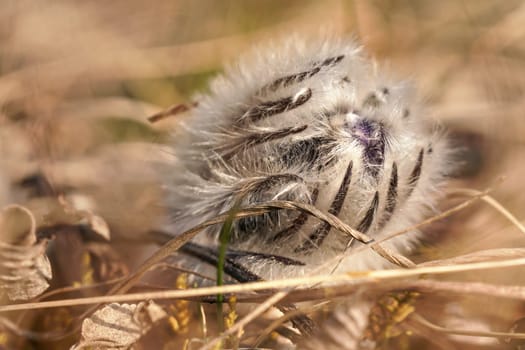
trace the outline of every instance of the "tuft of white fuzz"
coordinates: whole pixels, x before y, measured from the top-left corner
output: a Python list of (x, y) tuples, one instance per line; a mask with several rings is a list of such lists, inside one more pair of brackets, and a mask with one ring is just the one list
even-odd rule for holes
[[(450, 167), (450, 148), (442, 132), (428, 117), (428, 112), (408, 81), (397, 81), (381, 70), (363, 53), (361, 47), (351, 40), (327, 38), (307, 39), (293, 37), (280, 43), (258, 47), (232, 65), (210, 83), (209, 92), (195, 97), (198, 105), (191, 111), (173, 145), (175, 160), (166, 175), (167, 202), (176, 232), (181, 232), (230, 209), (240, 197), (244, 206), (275, 200), (292, 200), (314, 205), (322, 211), (334, 214), (351, 226), (377, 239), (417, 223), (431, 213)], [(388, 262), (369, 250), (352, 253), (361, 244), (315, 218), (293, 211), (277, 211), (236, 221), (229, 249), (286, 257), (304, 263), (301, 267), (246, 254), (239, 258), (243, 266), (263, 278), (271, 279), (308, 273), (332, 258), (333, 264), (324, 271), (387, 268)], [(387, 247), (401, 253), (407, 253), (417, 240), (418, 231), (388, 240)], [(194, 240), (206, 246), (216, 246), (220, 227), (213, 227)], [(343, 259), (333, 259), (343, 254)]]

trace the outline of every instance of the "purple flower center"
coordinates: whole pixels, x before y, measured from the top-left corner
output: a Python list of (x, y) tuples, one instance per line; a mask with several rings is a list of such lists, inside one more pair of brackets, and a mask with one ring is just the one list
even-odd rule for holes
[(374, 177), (378, 177), (377, 176), (384, 163), (385, 141), (385, 135), (383, 126), (377, 122), (362, 118), (355, 123), (353, 125), (351, 129), (352, 136), (363, 146), (363, 159), (365, 164), (365, 168), (368, 173)]

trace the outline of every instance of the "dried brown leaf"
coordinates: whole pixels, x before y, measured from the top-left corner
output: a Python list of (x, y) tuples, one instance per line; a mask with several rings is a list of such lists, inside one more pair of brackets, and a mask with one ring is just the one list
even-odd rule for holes
[(150, 330), (153, 324), (166, 317), (167, 313), (158, 305), (151, 301), (149, 302), (141, 302), (137, 304), (121, 304), (113, 303), (106, 306), (96, 312), (89, 318), (84, 320), (82, 326), (82, 338), (72, 349), (92, 348), (95, 349), (129, 349), (146, 333)]
[(52, 273), (50, 263), (45, 253), (47, 242), (43, 241), (37, 242), (35, 231), (36, 227), (34, 215), (27, 208), (17, 205), (5, 206), (0, 214), (0, 289), (4, 291), (10, 300), (27, 300), (39, 295), (45, 291), (49, 286), (48, 282), (52, 277)]

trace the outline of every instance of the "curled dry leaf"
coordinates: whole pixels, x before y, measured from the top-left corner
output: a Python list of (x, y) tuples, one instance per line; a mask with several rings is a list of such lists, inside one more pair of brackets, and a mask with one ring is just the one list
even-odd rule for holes
[(5, 292), (10, 300), (27, 300), (41, 294), (49, 287), (48, 280), (52, 278), (50, 262), (45, 254), (45, 250), (47, 243), (45, 240), (37, 241), (35, 230), (35, 220), (33, 215), (27, 208), (17, 205), (11, 205), (3, 208), (0, 214), (0, 289)]
[(167, 316), (167, 313), (156, 303), (149, 301), (136, 304), (121, 304), (113, 303), (106, 306), (94, 313), (91, 317), (84, 320), (82, 326), (82, 339), (71, 348), (75, 350), (86, 348), (101, 349), (129, 349), (146, 333), (150, 330), (153, 324)]

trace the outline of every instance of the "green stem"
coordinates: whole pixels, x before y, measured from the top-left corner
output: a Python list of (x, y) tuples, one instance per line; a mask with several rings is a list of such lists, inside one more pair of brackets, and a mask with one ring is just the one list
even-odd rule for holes
[[(223, 225), (220, 232), (219, 239), (219, 252), (218, 256), (217, 277), (217, 286), (222, 286), (224, 283), (224, 268), (226, 257), (226, 253), (227, 249), (230, 239), (233, 223), (238, 208), (238, 204), (235, 204), (230, 211), (228, 216)], [(221, 333), (224, 331), (223, 311), (223, 306), (224, 298), (223, 294), (217, 294), (217, 314), (218, 328)]]

